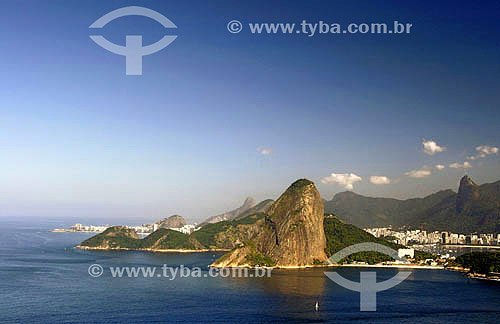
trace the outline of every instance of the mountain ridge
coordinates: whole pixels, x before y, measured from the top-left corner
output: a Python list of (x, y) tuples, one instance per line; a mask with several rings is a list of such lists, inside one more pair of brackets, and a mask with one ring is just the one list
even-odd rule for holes
[(232, 220), (256, 205), (255, 201), (252, 197), (248, 196), (240, 207), (237, 208), (228, 212), (213, 216), (210, 217), (201, 223), (200, 226), (204, 226), (208, 224), (224, 221)]
[(500, 232), (500, 181), (479, 185), (473, 182), (469, 176), (465, 176), (461, 179), (458, 193), (450, 189), (442, 190), (422, 198), (414, 198), (403, 200), (391, 198), (369, 197), (350, 192), (337, 193), (331, 200), (325, 202), (325, 212), (335, 214), (345, 221), (360, 227), (385, 227), (390, 225), (398, 227), (407, 226), (430, 230), (438, 230), (460, 232)]

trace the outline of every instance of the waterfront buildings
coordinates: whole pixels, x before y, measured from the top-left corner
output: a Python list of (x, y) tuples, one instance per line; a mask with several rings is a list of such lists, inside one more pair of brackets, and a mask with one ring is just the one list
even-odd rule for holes
[(428, 232), (424, 230), (394, 230), (390, 227), (384, 227), (382, 228), (364, 228), (365, 231), (377, 237), (385, 237), (396, 243), (404, 245), (421, 244), (460, 244), (483, 245), (500, 245), (500, 234), (497, 235), (485, 233), (472, 233), (468, 234), (447, 232), (448, 231), (438, 231)]

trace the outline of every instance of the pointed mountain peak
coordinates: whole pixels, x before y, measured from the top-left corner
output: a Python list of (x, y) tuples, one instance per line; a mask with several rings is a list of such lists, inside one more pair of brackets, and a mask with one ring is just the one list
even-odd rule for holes
[(255, 201), (252, 197), (248, 196), (245, 200), (243, 204), (243, 206), (252, 205), (252, 206), (255, 205)]
[(479, 198), (479, 186), (475, 183), (474, 183), (470, 177), (466, 175), (461, 179), (458, 194), (456, 200), (456, 211), (458, 214), (462, 212), (472, 203)]
[(233, 210), (219, 215), (213, 216), (209, 218), (200, 224), (200, 226), (203, 226), (207, 224), (220, 222), (221, 221), (232, 220), (236, 218), (243, 213), (248, 210), (255, 206), (256, 204), (255, 200), (252, 197), (248, 196), (245, 200), (241, 206)]
[(477, 184), (473, 182), (471, 178), (467, 175), (465, 175), (460, 181), (460, 188), (464, 187), (462, 186), (467, 186), (471, 185), (473, 186), (477, 186)]

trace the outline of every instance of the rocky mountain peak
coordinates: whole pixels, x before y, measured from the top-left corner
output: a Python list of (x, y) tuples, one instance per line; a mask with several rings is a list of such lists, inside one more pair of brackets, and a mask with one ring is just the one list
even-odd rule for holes
[(473, 179), (466, 175), (461, 179), (458, 194), (456, 200), (456, 212), (459, 214), (463, 212), (470, 204), (479, 199), (479, 186), (471, 180)]
[(477, 184), (473, 182), (473, 180), (467, 175), (466, 175), (460, 180), (460, 184), (459, 193), (461, 189), (466, 186), (477, 186)]
[(200, 226), (203, 226), (207, 224), (215, 223), (223, 221), (231, 220), (235, 219), (242, 214), (256, 205), (256, 204), (255, 200), (251, 197), (250, 196), (245, 199), (244, 204), (239, 207), (233, 210), (219, 215), (213, 216), (209, 218), (200, 224)]
[(306, 266), (327, 260), (325, 252), (326, 242), (323, 225), (324, 213), (323, 203), (320, 194), (312, 181), (301, 179), (292, 184), (269, 209), (265, 218), (265, 223), (261, 231), (250, 244), (235, 250), (214, 263), (213, 266), (256, 266), (260, 260), (266, 260), (276, 266)]
[(255, 206), (256, 203), (255, 200), (251, 197), (250, 196), (246, 198), (243, 204), (240, 208), (244, 209), (248, 209), (254, 206)]
[(173, 215), (171, 216), (155, 223), (158, 224), (159, 229), (160, 228), (178, 228), (182, 227), (187, 224), (185, 220), (182, 216), (178, 215)]

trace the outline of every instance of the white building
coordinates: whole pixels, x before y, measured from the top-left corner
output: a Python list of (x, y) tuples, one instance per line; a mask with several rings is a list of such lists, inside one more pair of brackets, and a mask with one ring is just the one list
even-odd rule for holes
[(414, 258), (414, 249), (412, 248), (408, 248), (406, 249), (398, 249), (398, 257), (401, 258), (407, 257), (412, 258)]
[(169, 229), (174, 230), (188, 235), (195, 231), (195, 225), (191, 225), (189, 224), (184, 226), (180, 228), (171, 228)]

